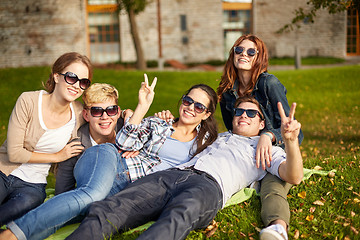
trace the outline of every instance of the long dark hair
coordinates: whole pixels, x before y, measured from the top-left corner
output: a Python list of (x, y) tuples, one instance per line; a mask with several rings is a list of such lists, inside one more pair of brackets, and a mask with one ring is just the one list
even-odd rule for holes
[[(267, 71), (268, 63), (268, 51), (264, 42), (260, 39), (254, 35), (248, 34), (250, 35), (244, 35), (238, 38), (233, 45), (230, 50), (228, 59), (224, 67), (223, 74), (218, 88), (217, 89), (217, 93), (220, 101), (221, 100), (222, 94), (228, 90), (228, 89), (232, 88), (235, 82), (238, 77), (238, 72), (234, 64), (234, 47), (239, 46), (243, 40), (248, 40), (252, 41), (255, 45), (258, 53), (251, 69), (252, 73), (251, 79), (248, 86), (238, 86), (245, 88), (243, 95), (247, 95), (251, 93), (253, 89), (260, 74)], [(240, 93), (238, 88), (237, 90), (239, 94)]]
[(189, 94), (191, 90), (196, 89), (200, 89), (204, 91), (208, 95), (209, 99), (209, 103), (208, 110), (211, 114), (210, 115), (207, 119), (201, 121), (196, 141), (197, 146), (196, 151), (191, 155), (193, 156), (197, 155), (199, 153), (216, 140), (218, 134), (218, 130), (217, 123), (214, 117), (218, 100), (218, 98), (216, 92), (209, 86), (205, 84), (198, 84), (193, 86), (185, 92), (185, 96)]

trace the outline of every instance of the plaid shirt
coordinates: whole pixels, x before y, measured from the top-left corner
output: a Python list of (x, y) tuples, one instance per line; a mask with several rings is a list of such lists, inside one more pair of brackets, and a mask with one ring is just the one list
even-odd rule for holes
[(150, 173), (151, 168), (160, 163), (161, 161), (157, 154), (168, 136), (171, 136), (174, 130), (172, 126), (172, 122), (169, 123), (156, 117), (149, 117), (142, 120), (142, 121), (139, 125), (129, 124), (127, 120), (124, 126), (117, 135), (116, 142), (117, 147), (124, 151), (139, 151), (138, 155), (132, 158), (126, 159), (126, 162), (129, 170), (130, 180), (134, 181)]

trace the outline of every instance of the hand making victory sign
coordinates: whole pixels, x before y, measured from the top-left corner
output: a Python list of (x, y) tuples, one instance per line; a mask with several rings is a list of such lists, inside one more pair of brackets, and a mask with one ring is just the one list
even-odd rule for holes
[(141, 83), (141, 86), (139, 90), (138, 97), (138, 101), (139, 101), (137, 106), (132, 117), (130, 118), (129, 123), (134, 124), (140, 124), (141, 121), (149, 109), (153, 101), (155, 93), (154, 90), (155, 87), (157, 82), (157, 78), (155, 77), (151, 85), (149, 87), (149, 84), (147, 74), (144, 74), (144, 82)]
[(290, 117), (286, 117), (284, 110), (281, 103), (279, 101), (277, 105), (280, 117), (281, 117), (281, 133), (283, 137), (284, 141), (297, 141), (301, 126), (301, 124), (294, 118), (296, 106), (296, 103), (293, 103), (290, 109), (289, 116)]
[(293, 103), (290, 109), (289, 116), (286, 116), (283, 108), (281, 103), (279, 101), (277, 105), (280, 117), (281, 117), (281, 132), (285, 145), (286, 161), (281, 164), (279, 170), (280, 177), (284, 180), (290, 183), (295, 184), (299, 184), (303, 176), (303, 162), (299, 146), (298, 136), (300, 132), (301, 125), (294, 117), (295, 113), (296, 103)]
[(141, 83), (141, 86), (139, 90), (139, 94), (138, 99), (139, 97), (139, 102), (138, 104), (151, 106), (152, 102), (155, 94), (154, 92), (154, 89), (156, 85), (157, 81), (157, 78), (155, 77), (151, 85), (152, 86), (149, 86), (147, 74), (144, 74), (144, 82)]

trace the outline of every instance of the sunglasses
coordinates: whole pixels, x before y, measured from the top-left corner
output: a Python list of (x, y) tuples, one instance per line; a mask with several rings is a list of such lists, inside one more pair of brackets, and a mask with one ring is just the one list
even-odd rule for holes
[[(256, 55), (257, 52), (258, 54), (258, 51), (254, 48), (248, 48), (246, 52), (247, 52), (247, 55), (252, 57)], [(237, 54), (242, 54), (245, 50), (245, 48), (241, 46), (238, 46), (234, 47), (234, 53)]]
[(63, 76), (64, 76), (64, 78), (65, 82), (71, 85), (73, 85), (78, 81), (79, 81), (79, 85), (82, 90), (84, 90), (88, 88), (90, 86), (91, 82), (89, 79), (85, 78), (79, 79), (77, 75), (75, 73), (69, 72), (64, 73), (66, 74), (60, 73), (59, 74)]
[(250, 118), (254, 118), (258, 114), (261, 120), (263, 120), (263, 118), (259, 111), (254, 109), (247, 109), (239, 108), (235, 108), (233, 109), (234, 113), (234, 116), (239, 116), (243, 115), (244, 112), (246, 112), (246, 115)]
[(182, 104), (186, 106), (189, 106), (194, 103), (194, 108), (195, 112), (199, 113), (203, 113), (206, 109), (207, 111), (207, 107), (205, 107), (202, 103), (196, 102), (190, 97), (186, 95), (185, 94), (182, 98)]
[(114, 116), (118, 114), (118, 106), (116, 105), (111, 105), (113, 106), (109, 106), (105, 109), (104, 109), (101, 107), (92, 107), (90, 108), (90, 112), (93, 117), (102, 117), (104, 112), (106, 112), (109, 117)]

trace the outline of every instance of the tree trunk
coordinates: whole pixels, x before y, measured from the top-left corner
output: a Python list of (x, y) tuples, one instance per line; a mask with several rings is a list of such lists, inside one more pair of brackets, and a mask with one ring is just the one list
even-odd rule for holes
[(140, 39), (139, 36), (135, 19), (134, 9), (130, 9), (128, 12), (128, 14), (130, 25), (131, 34), (133, 39), (134, 45), (136, 51), (137, 61), (136, 67), (140, 70), (144, 70), (146, 69), (146, 65)]

